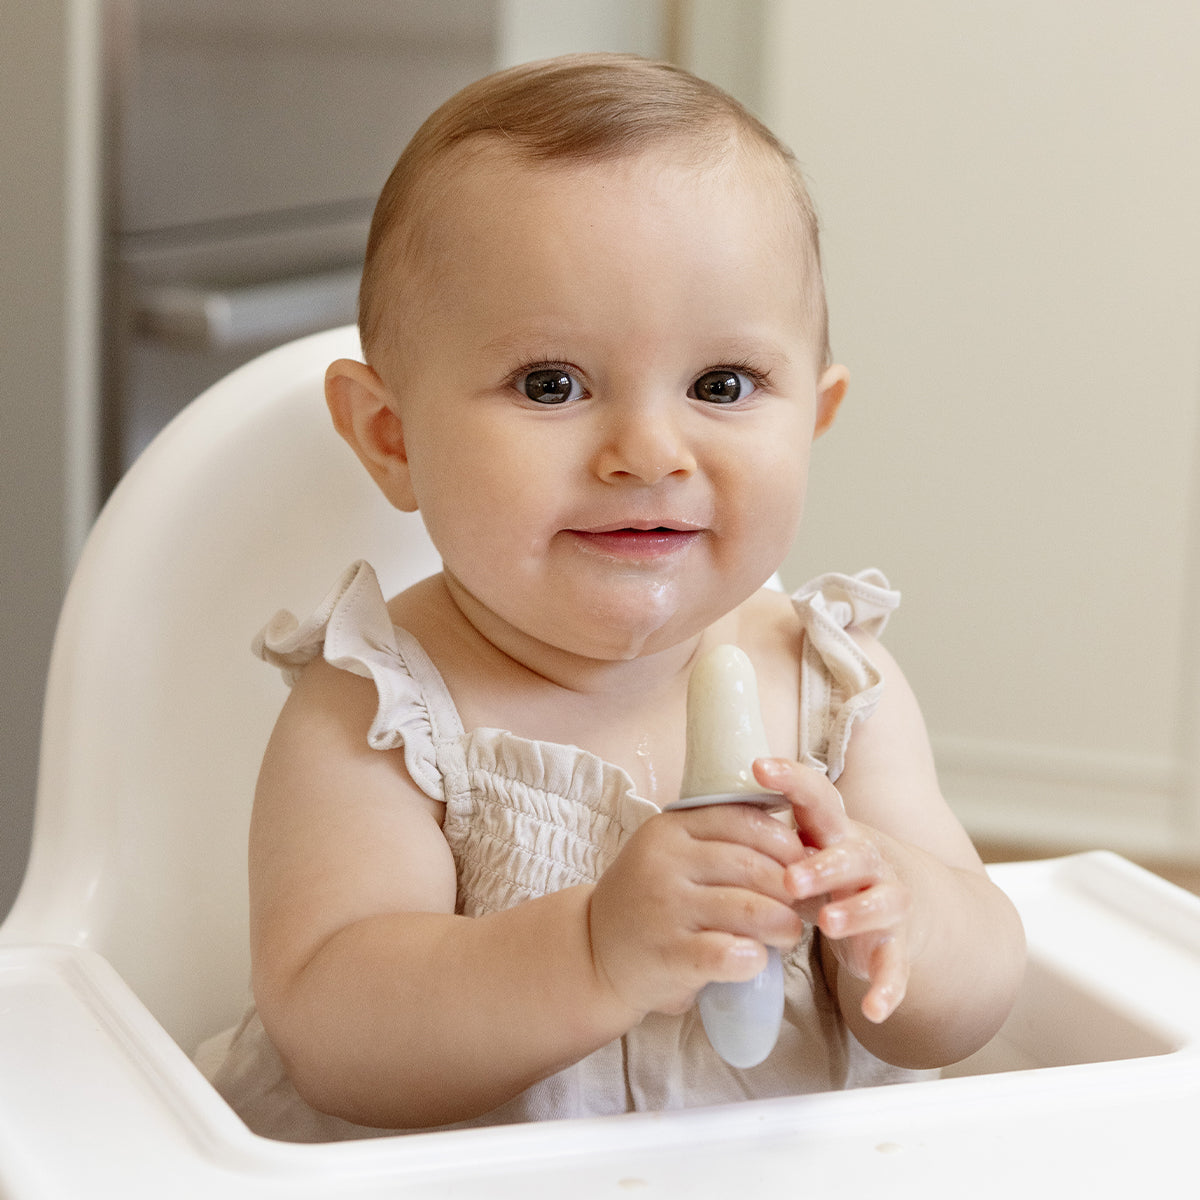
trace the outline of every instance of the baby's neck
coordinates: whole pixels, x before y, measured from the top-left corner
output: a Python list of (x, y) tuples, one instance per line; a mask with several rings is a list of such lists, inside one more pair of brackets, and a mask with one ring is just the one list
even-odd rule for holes
[(467, 644), (474, 643), (473, 657), (497, 655), (518, 672), (524, 672), (567, 693), (600, 701), (607, 695), (617, 697), (654, 692), (686, 677), (697, 654), (712, 640), (708, 630), (700, 630), (682, 638), (665, 639), (657, 649), (650, 638), (599, 656), (576, 652), (530, 634), (510, 624), (480, 603), (451, 577), (441, 577), (451, 619), (461, 619), (460, 634)]

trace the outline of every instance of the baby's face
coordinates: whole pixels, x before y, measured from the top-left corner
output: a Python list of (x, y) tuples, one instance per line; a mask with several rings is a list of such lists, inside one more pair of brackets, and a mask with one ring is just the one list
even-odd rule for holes
[(407, 281), (406, 324), (378, 366), (400, 413), (413, 490), (451, 582), (493, 641), (511, 631), (588, 658), (626, 659), (682, 643), (753, 592), (775, 571), (795, 535), (803, 504), (809, 450), (820, 409), (816, 338), (802, 267), (804, 261), (785, 192), (745, 164), (703, 170), (653, 154), (598, 165), (524, 165), (488, 147), (471, 157), (438, 199), (430, 240)]

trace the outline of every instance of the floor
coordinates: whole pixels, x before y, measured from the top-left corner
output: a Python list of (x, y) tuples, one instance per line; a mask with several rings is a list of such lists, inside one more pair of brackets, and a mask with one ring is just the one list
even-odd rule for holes
[[(1040, 847), (1024, 844), (977, 841), (976, 846), (985, 862), (1005, 862), (1054, 857), (1067, 852), (1060, 847)], [(1157, 861), (1153, 860), (1135, 860), (1142, 866), (1167, 880), (1196, 894), (1200, 894), (1200, 864)]]

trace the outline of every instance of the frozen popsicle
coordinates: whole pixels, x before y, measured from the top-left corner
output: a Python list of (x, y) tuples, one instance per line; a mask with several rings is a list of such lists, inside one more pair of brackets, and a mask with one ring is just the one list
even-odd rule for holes
[(752, 775), (751, 762), (770, 753), (763, 724), (754, 669), (747, 655), (735, 645), (718, 645), (697, 661), (690, 676), (687, 697), (687, 745), (679, 807), (725, 802), (757, 803), (770, 807), (783, 806), (783, 797), (760, 786)]
[[(687, 705), (687, 745), (680, 799), (667, 808), (693, 808), (712, 804), (749, 803), (768, 808), (787, 807), (785, 798), (758, 785), (750, 769), (755, 758), (770, 755), (762, 720), (754, 668), (746, 654), (737, 646), (721, 645), (710, 651), (695, 664), (689, 682)], [(754, 1066), (766, 1059), (777, 1040), (784, 1004), (782, 963), (777, 949), (768, 946), (768, 966), (754, 979), (738, 983), (711, 982), (702, 989), (698, 1002), (706, 1033), (714, 1049), (730, 1064), (741, 1069)]]

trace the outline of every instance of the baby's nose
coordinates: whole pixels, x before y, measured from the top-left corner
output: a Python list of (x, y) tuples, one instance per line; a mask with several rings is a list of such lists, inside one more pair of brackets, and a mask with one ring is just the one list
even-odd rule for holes
[(606, 416), (596, 458), (596, 470), (601, 477), (613, 481), (625, 480), (647, 484), (657, 483), (671, 476), (687, 477), (696, 470), (696, 461), (680, 415), (673, 412), (668, 404), (615, 405)]

